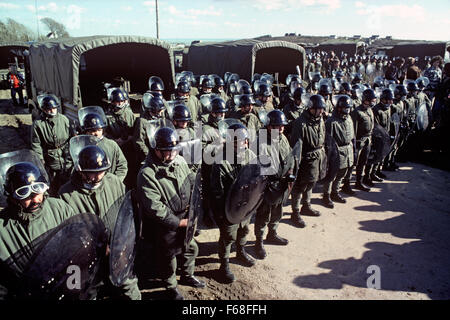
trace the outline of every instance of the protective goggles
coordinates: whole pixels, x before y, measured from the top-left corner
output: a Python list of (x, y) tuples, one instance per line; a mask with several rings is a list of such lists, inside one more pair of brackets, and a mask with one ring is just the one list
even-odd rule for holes
[(42, 182), (37, 182), (21, 187), (15, 190), (14, 194), (14, 198), (21, 200), (28, 198), (32, 193), (41, 194), (45, 192), (49, 189), (49, 187), (46, 183)]

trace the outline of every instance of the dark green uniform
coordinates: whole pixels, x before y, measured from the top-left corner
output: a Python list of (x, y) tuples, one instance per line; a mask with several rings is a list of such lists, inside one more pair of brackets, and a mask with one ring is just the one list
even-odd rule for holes
[[(401, 137), (406, 135), (402, 131), (404, 130), (400, 129), (399, 136), (396, 142), (392, 145), (391, 150), (385, 160), (384, 165), (385, 169), (393, 166), (395, 162), (395, 157), (399, 149), (402, 145), (405, 140)], [(397, 114), (401, 124), (405, 117), (404, 107), (404, 103), (398, 100), (394, 100), (394, 102), (390, 108), (391, 119), (394, 114)], [(391, 137), (391, 143), (393, 143), (395, 139), (395, 129), (394, 124), (391, 124), (389, 133)]]
[[(101, 184), (97, 189), (91, 190), (84, 188), (83, 185), (80, 172), (77, 171), (72, 174), (70, 181), (63, 185), (59, 191), (59, 197), (66, 202), (77, 212), (83, 213), (88, 212), (95, 214), (100, 217), (107, 227), (113, 228), (115, 222), (108, 220), (107, 212), (116, 201), (125, 195), (125, 187), (120, 178), (115, 175), (110, 173), (106, 173), (102, 180)], [(137, 278), (133, 276), (125, 280), (123, 285), (119, 288), (120, 293), (132, 300), (141, 300), (141, 295), (137, 283)]]
[(191, 115), (192, 121), (201, 121), (202, 109), (201, 103), (197, 97), (193, 95), (190, 95), (188, 99), (185, 103), (186, 107), (189, 109)]
[(234, 118), (240, 120), (246, 127), (249, 131), (253, 131), (257, 134), (260, 128), (261, 128), (261, 124), (258, 117), (253, 113), (251, 112), (247, 114), (243, 114), (241, 110), (237, 110), (229, 115), (230, 118)]
[(50, 117), (42, 113), (41, 117), (34, 122), (31, 130), (32, 134), (31, 139), (31, 150), (35, 151), (43, 161), (46, 169), (49, 175), (51, 188), (50, 194), (56, 194), (60, 186), (69, 179), (72, 166), (73, 165), (70, 157), (68, 145), (69, 140), (72, 135), (69, 119), (58, 112), (54, 117)]
[(305, 109), (305, 106), (301, 103), (300, 105), (296, 105), (294, 100), (291, 100), (282, 110), (285, 115), (288, 122), (288, 124), (285, 128), (284, 134), (288, 139), (289, 141), (292, 130), (292, 124), (302, 113)]
[(258, 208), (256, 212), (254, 229), (256, 238), (262, 238), (266, 227), (268, 224), (269, 232), (275, 233), (282, 216), (283, 198), (289, 190), (288, 189), (288, 183), (283, 178), (287, 176), (282, 174), (294, 169), (293, 166), (288, 168), (288, 163), (285, 161), (292, 150), (286, 137), (281, 133), (278, 144), (272, 145), (271, 139), (268, 139), (268, 143), (265, 147), (264, 153), (276, 157), (279, 161), (279, 166), (277, 174), (271, 175), (269, 177), (269, 182), (264, 195), (264, 199), (262, 203)]
[(109, 139), (103, 136), (98, 145), (102, 150), (104, 150), (111, 162), (111, 166), (108, 172), (116, 175), (123, 182), (127, 174), (128, 170), (128, 164), (126, 159), (122, 151), (118, 145), (114, 140)]
[(295, 120), (292, 126), (292, 131), (290, 143), (292, 147), (300, 140), (302, 141), (302, 155), (296, 180), (292, 190), (292, 208), (293, 212), (299, 212), (299, 207), (300, 197), (302, 194), (302, 204), (310, 204), (312, 190), (319, 178), (320, 172), (326, 157), (324, 148), (325, 138), (325, 124), (322, 117), (315, 119), (308, 110), (305, 110), (299, 118)]
[(145, 112), (142, 116), (136, 119), (133, 137), (133, 143), (136, 154), (137, 162), (140, 167), (144, 161), (150, 148), (150, 144), (148, 138), (146, 129), (149, 121), (160, 119), (157, 117), (155, 117), (149, 114), (149, 112)]
[(195, 268), (195, 259), (198, 254), (198, 246), (194, 238), (189, 244), (187, 250), (183, 249), (186, 228), (179, 228), (180, 220), (187, 218), (190, 196), (194, 181), (194, 175), (189, 168), (185, 160), (178, 154), (170, 164), (162, 163), (151, 149), (137, 177), (137, 198), (142, 211), (144, 233), (152, 236), (158, 249), (161, 260), (160, 267), (162, 273), (161, 276), (167, 289), (174, 289), (177, 285), (176, 275), (177, 263), (176, 256), (182, 253), (182, 262), (181, 271), (183, 276), (192, 276)]
[[(195, 139), (196, 139), (196, 133), (193, 127), (188, 126), (184, 129), (181, 129), (177, 128), (177, 132), (179, 136), (179, 142), (187, 141), (191, 141)], [(188, 164), (189, 168), (191, 169), (194, 174), (196, 174), (200, 168), (201, 164), (199, 163), (195, 163), (194, 152), (198, 151), (202, 153), (202, 150), (196, 150), (191, 148), (191, 154), (189, 155), (183, 156)]]
[(343, 179), (346, 175), (348, 171), (352, 169), (354, 161), (353, 139), (355, 138), (354, 133), (353, 123), (350, 115), (341, 115), (335, 110), (325, 123), (327, 138), (333, 138), (337, 146), (338, 154), (338, 169), (336, 177), (330, 177), (330, 179), (323, 184), (323, 194), (338, 193), (339, 187)]
[[(375, 106), (374, 105), (373, 111), (375, 122), (376, 123), (378, 124), (382, 127), (389, 133), (390, 129), (391, 115), (390, 107), (386, 109), (384, 109), (383, 105), (380, 103)], [(367, 174), (371, 175), (372, 174), (376, 173), (380, 168), (381, 164), (384, 159), (381, 162), (373, 163), (367, 166), (366, 169)]]
[[(351, 116), (353, 121), (355, 137), (356, 139), (356, 153), (357, 155), (355, 160), (356, 164), (356, 180), (361, 182), (362, 176), (363, 171), (368, 159), (371, 147), (371, 137), (374, 126), (374, 115), (372, 109), (370, 108), (365, 109), (361, 104), (351, 112)], [(350, 182), (351, 174), (351, 169), (345, 177), (345, 183)]]
[(220, 163), (214, 163), (212, 167), (211, 176), (211, 204), (215, 220), (219, 228), (220, 233), (219, 242), (219, 259), (228, 259), (230, 254), (232, 242), (237, 242), (237, 247), (244, 247), (247, 241), (246, 237), (249, 232), (250, 216), (239, 224), (231, 224), (227, 219), (225, 213), (225, 208), (226, 198), (231, 186), (237, 177), (242, 167), (251, 161), (255, 156), (251, 150), (246, 149), (240, 162), (236, 161), (236, 164), (232, 164), (224, 158)]
[(60, 225), (63, 221), (76, 214), (72, 207), (60, 199), (50, 198), (46, 198), (43, 202), (42, 207), (33, 213), (25, 213), (20, 206), (10, 203), (0, 214), (0, 269), (1, 273), (0, 280), (0, 300), (14, 298), (15, 292), (20, 291), (20, 278), (32, 257), (38, 243), (46, 238), (47, 232)]

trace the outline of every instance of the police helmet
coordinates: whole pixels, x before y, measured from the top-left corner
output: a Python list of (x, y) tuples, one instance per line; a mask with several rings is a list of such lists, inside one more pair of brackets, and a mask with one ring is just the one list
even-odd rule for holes
[(177, 92), (184, 93), (189, 93), (191, 89), (189, 82), (185, 81), (180, 81), (177, 85)]
[(164, 102), (162, 98), (158, 96), (154, 96), (149, 99), (147, 100), (148, 99), (143, 100), (143, 104), (144, 108), (154, 113), (158, 113), (165, 109), (165, 107)]
[(89, 113), (83, 118), (83, 122), (82, 129), (83, 131), (106, 128), (107, 125), (104, 120), (99, 114), (95, 113)]
[(117, 88), (111, 92), (111, 102), (120, 102), (128, 100), (128, 96), (126, 92), (126, 91), (121, 88)]
[(332, 92), (330, 86), (326, 84), (322, 84), (319, 89), (319, 93), (324, 95), (328, 95), (332, 94)]
[(388, 88), (382, 91), (380, 96), (380, 100), (393, 100), (394, 98), (394, 91)]
[(256, 104), (256, 102), (252, 94), (242, 94), (239, 98), (239, 107), (242, 107), (248, 105), (252, 105)]
[(212, 79), (208, 78), (204, 78), (202, 81), (201, 86), (207, 88), (214, 88), (214, 81)]
[(225, 102), (222, 98), (217, 97), (213, 99), (212, 98), (210, 108), (211, 106), (211, 113), (224, 113), (228, 112), (228, 109)]
[(324, 109), (326, 108), (326, 104), (324, 99), (323, 96), (315, 94), (310, 97), (309, 105), (309, 109), (318, 109), (320, 108)]
[(420, 89), (417, 84), (417, 83), (412, 81), (407, 83), (407, 88), (408, 92), (419, 91), (420, 91)]
[(353, 102), (351, 98), (347, 95), (343, 95), (339, 97), (337, 102), (336, 105), (337, 108), (350, 108), (353, 104)]
[(394, 94), (397, 98), (397, 96), (403, 97), (401, 96), (407, 96), (408, 92), (407, 88), (404, 85), (400, 84), (401, 85), (397, 85), (394, 90)]
[(299, 87), (297, 88), (296, 88), (293, 94), (293, 98), (296, 100), (301, 100), (302, 94), (303, 96), (306, 92), (306, 91), (303, 87)]
[(176, 121), (188, 121), (192, 120), (190, 111), (189, 110), (184, 104), (179, 104), (173, 107), (173, 114), (172, 119)]
[[(249, 139), (249, 134), (247, 129), (246, 126), (241, 123), (233, 123), (227, 128), (226, 135), (226, 142), (228, 143), (232, 143), (235, 141), (240, 141)], [(235, 132), (233, 133), (235, 134), (231, 135), (231, 131)]]
[(349, 83), (348, 82), (345, 82), (341, 83), (341, 92), (342, 90), (345, 91), (351, 91), (352, 88), (351, 87)]
[(369, 88), (369, 89), (364, 90), (362, 94), (362, 101), (370, 101), (377, 98), (374, 90)]
[(261, 96), (270, 97), (272, 94), (272, 90), (269, 85), (268, 85), (264, 83), (262, 84), (260, 84), (258, 88), (257, 95)]
[(154, 149), (164, 151), (177, 149), (178, 143), (178, 136), (175, 130), (169, 127), (162, 127), (158, 129), (157, 129), (155, 133), (154, 139), (155, 141), (155, 145)]
[(88, 145), (81, 150), (78, 156), (78, 171), (85, 172), (100, 172), (108, 170), (111, 166), (110, 160), (108, 158), (104, 150), (99, 147), (100, 146), (94, 145)]
[(52, 96), (47, 96), (43, 98), (41, 104), (41, 108), (44, 110), (50, 110), (54, 108), (59, 108), (59, 104), (56, 99)]
[(275, 126), (284, 126), (288, 124), (285, 114), (281, 111), (276, 109), (271, 111), (267, 114), (267, 121), (266, 126), (270, 126), (268, 125)]
[(16, 199), (21, 200), (28, 198), (31, 193), (41, 194), (48, 190), (49, 186), (49, 182), (36, 165), (30, 162), (19, 162), (10, 167), (6, 172), (5, 181), (5, 193)]

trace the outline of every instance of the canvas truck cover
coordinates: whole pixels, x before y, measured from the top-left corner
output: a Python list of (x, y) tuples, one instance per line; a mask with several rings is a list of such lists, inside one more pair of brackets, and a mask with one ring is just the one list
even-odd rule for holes
[(28, 43), (24, 42), (14, 41), (10, 41), (12, 42), (0, 42), (0, 69), (7, 69), (9, 65), (7, 64), (14, 62), (14, 56), (17, 56), (22, 57), (23, 55), (23, 51), (29, 48), (30, 45)]
[(296, 44), (280, 40), (272, 41), (263, 41), (255, 39), (244, 39), (242, 40), (232, 41), (217, 43), (198, 43), (190, 46), (188, 56), (188, 69), (195, 74), (216, 74), (223, 76), (225, 72), (238, 73), (242, 79), (250, 80), (254, 73), (280, 73), (280, 79), (285, 79), (288, 74), (295, 73), (295, 66), (299, 65), (303, 78), (305, 67), (305, 49)]
[[(148, 37), (119, 35), (121, 36), (101, 36), (79, 37), (50, 40), (32, 44), (30, 47), (30, 63), (35, 87), (38, 91), (45, 91), (50, 92), (60, 97), (65, 101), (73, 105), (81, 106), (81, 98), (79, 92), (80, 58), (82, 54), (97, 49), (104, 49), (108, 46), (124, 44), (130, 44), (130, 50), (127, 54), (132, 55), (133, 49), (139, 47), (139, 51), (143, 47), (148, 48), (148, 58), (135, 62), (137, 63), (152, 67), (159, 71), (164, 70), (165, 74), (161, 76), (165, 83), (174, 83), (174, 62), (173, 53), (169, 43)], [(103, 57), (108, 58), (104, 50), (97, 50)], [(141, 79), (145, 84), (148, 79)], [(155, 54), (156, 50), (158, 59), (155, 59)], [(111, 56), (115, 52), (111, 50)], [(115, 66), (107, 66), (111, 69)], [(153, 74), (147, 74), (148, 77)]]

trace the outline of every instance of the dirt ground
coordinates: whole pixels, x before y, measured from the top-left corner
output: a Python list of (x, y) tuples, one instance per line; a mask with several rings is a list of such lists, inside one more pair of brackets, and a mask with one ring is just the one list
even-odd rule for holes
[[(208, 284), (203, 290), (179, 286), (186, 299), (199, 300), (251, 300), (347, 299), (450, 299), (450, 183), (450, 172), (415, 163), (400, 163), (402, 169), (397, 172), (387, 172), (388, 178), (384, 183), (377, 183), (370, 193), (358, 191), (355, 197), (347, 197), (347, 204), (336, 204), (334, 209), (327, 209), (320, 204), (320, 185), (314, 191), (312, 205), (323, 214), (319, 217), (304, 217), (307, 227), (299, 230), (290, 223), (290, 205), (284, 206), (284, 216), (279, 227), (279, 234), (290, 241), (288, 246), (266, 245), (268, 256), (250, 268), (240, 265), (232, 252), (231, 268), (237, 279), (233, 284), (223, 284), (216, 281), (219, 264), (217, 253), (218, 228), (204, 229), (197, 238), (200, 250), (196, 263), (196, 275)], [(26, 148), (29, 142), (31, 119), (26, 108), (19, 107), (13, 108), (7, 91), (0, 91), (0, 153)], [(154, 281), (140, 284), (144, 299), (161, 299), (161, 289)], [(368, 271), (369, 266), (378, 266), (380, 273), (380, 289), (367, 288), (367, 282), (372, 273)], [(247, 245), (248, 253), (253, 256), (254, 236), (252, 223)]]

